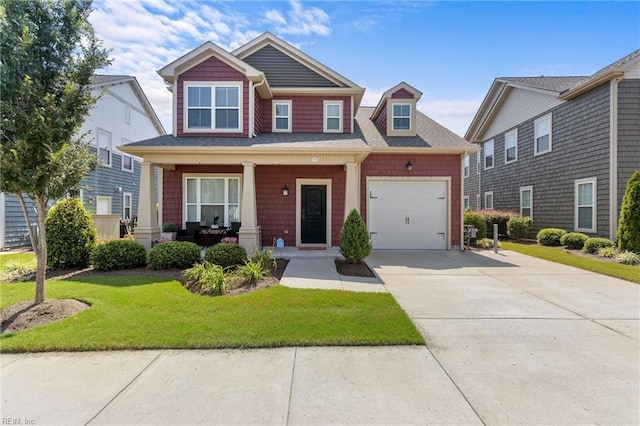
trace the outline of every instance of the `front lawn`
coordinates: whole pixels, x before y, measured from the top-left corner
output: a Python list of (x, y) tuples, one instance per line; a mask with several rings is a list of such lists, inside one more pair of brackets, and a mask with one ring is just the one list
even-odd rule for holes
[(533, 244), (534, 245), (509, 242), (501, 242), (503, 248), (527, 255), (559, 263), (606, 275), (618, 278), (640, 284), (640, 268), (637, 266), (614, 263), (581, 256), (556, 248)]
[[(325, 345), (383, 345), (424, 344), (424, 340), (411, 321), (390, 294), (360, 293), (337, 291), (297, 289), (276, 286), (237, 296), (206, 297), (189, 293), (178, 281), (146, 276), (104, 276), (73, 279), (47, 282), (46, 298), (73, 298), (90, 303), (92, 307), (74, 316), (53, 324), (1, 336), (0, 343), (2, 352), (70, 351), (169, 348), (236, 348)], [(34, 287), (32, 283), (0, 284), (0, 299), (2, 308), (34, 297)]]

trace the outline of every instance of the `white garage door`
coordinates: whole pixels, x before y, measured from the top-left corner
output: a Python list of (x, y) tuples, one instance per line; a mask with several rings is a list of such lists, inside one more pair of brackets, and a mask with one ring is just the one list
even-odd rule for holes
[(447, 249), (447, 208), (448, 198), (446, 181), (369, 180), (369, 228), (374, 249)]

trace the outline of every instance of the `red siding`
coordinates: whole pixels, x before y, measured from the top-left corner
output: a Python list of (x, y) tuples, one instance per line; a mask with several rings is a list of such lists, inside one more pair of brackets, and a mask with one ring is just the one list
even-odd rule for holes
[(206, 166), (193, 165), (191, 166), (177, 165), (175, 170), (163, 170), (163, 222), (172, 222), (178, 225), (178, 227), (183, 229), (184, 225), (183, 218), (183, 173), (230, 173), (236, 174), (244, 172), (242, 165), (234, 166), (214, 166), (216, 165)]
[(411, 93), (404, 89), (401, 89), (393, 93), (391, 97), (395, 99), (412, 99), (415, 97)]
[[(248, 127), (249, 83), (245, 75), (216, 58), (212, 57), (197, 65), (181, 74), (178, 79), (177, 90), (177, 120), (177, 136), (205, 136), (228, 137), (248, 137)], [(243, 83), (243, 109), (242, 113), (243, 121), (243, 133), (192, 133), (183, 131), (184, 117), (184, 94), (183, 83), (190, 81), (230, 81)]]
[[(361, 165), (361, 214), (366, 221), (367, 192), (366, 183), (366, 176), (382, 176), (415, 177), (425, 176), (432, 177), (451, 177), (450, 209), (451, 213), (451, 246), (460, 246), (461, 212), (461, 201), (460, 197), (461, 183), (460, 174), (462, 158), (458, 155), (427, 155), (405, 154), (401, 155), (395, 154), (370, 154)], [(410, 172), (406, 170), (406, 164), (410, 159), (414, 168)]]
[(254, 133), (257, 135), (263, 132), (263, 128), (262, 124), (263, 122), (262, 100), (259, 94), (255, 90), (254, 103)]
[(379, 113), (378, 117), (375, 121), (377, 125), (381, 130), (383, 134), (386, 134), (387, 126), (387, 116), (386, 103), (382, 108), (381, 112)]
[[(345, 174), (341, 166), (256, 166), (256, 195), (258, 215), (258, 222), (262, 230), (262, 242), (264, 246), (272, 246), (274, 238), (283, 237), (286, 246), (295, 246), (296, 238), (296, 178), (332, 179), (332, 214), (331, 237), (333, 246), (339, 245), (339, 235), (344, 220)], [(286, 184), (289, 189), (289, 196), (282, 196), (282, 187)], [(288, 235), (283, 234), (283, 230), (288, 230)]]
[[(274, 99), (287, 100), (292, 100), (292, 133), (323, 133), (323, 127), (324, 108), (323, 104), (324, 100), (343, 100), (343, 133), (351, 133), (351, 98), (344, 96), (318, 97), (308, 96), (291, 96), (289, 97), (279, 96)], [(272, 99), (266, 99), (262, 101), (262, 128), (263, 132), (272, 132)]]

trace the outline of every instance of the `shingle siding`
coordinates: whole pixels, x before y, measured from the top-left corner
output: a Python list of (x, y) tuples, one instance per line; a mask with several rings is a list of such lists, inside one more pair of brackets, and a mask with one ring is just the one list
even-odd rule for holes
[(477, 196), (479, 193), (479, 187), (480, 177), (477, 172), (478, 169), (477, 164), (477, 158), (480, 154), (480, 152), (469, 155), (469, 176), (464, 179), (464, 196), (469, 196), (469, 207), (474, 210), (480, 208), (477, 203)]
[(626, 184), (635, 170), (640, 170), (640, 79), (621, 80), (618, 87), (618, 181), (617, 185), (618, 199), (618, 212), (626, 189)]

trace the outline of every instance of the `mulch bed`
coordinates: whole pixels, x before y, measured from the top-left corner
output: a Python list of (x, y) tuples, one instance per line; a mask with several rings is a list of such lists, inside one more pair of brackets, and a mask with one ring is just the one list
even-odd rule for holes
[(359, 262), (352, 264), (343, 259), (335, 259), (335, 263), (337, 271), (340, 275), (351, 276), (364, 277), (368, 277), (375, 278), (375, 275), (364, 261)]

